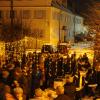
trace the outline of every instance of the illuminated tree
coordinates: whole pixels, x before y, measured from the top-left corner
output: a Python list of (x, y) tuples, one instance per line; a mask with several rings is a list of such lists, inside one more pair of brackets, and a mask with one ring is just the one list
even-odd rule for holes
[(91, 29), (96, 30), (95, 44), (94, 47), (94, 56), (96, 60), (94, 60), (98, 62), (96, 63), (100, 62), (100, 45), (99, 47), (100, 41), (100, 2), (94, 1), (92, 1), (92, 5), (89, 5), (87, 11), (85, 12), (86, 11), (82, 12), (79, 13), (85, 17), (85, 23), (90, 26)]
[(73, 10), (74, 8), (73, 12), (74, 11), (79, 14), (85, 18), (85, 24), (87, 24), (91, 29), (96, 30), (96, 35), (94, 49), (95, 53), (94, 54), (96, 60), (98, 60), (96, 61), (100, 63), (100, 45), (99, 47), (100, 41), (100, 1), (98, 0), (68, 0), (70, 3)]

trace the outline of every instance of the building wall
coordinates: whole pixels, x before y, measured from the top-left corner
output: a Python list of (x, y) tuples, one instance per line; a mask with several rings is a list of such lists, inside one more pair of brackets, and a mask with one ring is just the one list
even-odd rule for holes
[(75, 34), (85, 33), (84, 32), (84, 28), (83, 21), (84, 21), (83, 17), (76, 15), (75, 18)]
[[(36, 46), (36, 39), (37, 41), (37, 45), (38, 47), (36, 48), (41, 48), (42, 45), (48, 42), (50, 42), (50, 26), (49, 28), (50, 24), (49, 20), (50, 18), (49, 19), (50, 15), (49, 17), (50, 10), (51, 2), (53, 0), (20, 0), (22, 1), (17, 0), (13, 0), (13, 7), (15, 15), (14, 22), (15, 23), (17, 22), (22, 23), (22, 27), (28, 29), (29, 31), (29, 33), (26, 33), (27, 31), (22, 34), (28, 34), (29, 37), (33, 37), (31, 38), (27, 38), (27, 44), (30, 44), (28, 43), (33, 42), (32, 43), (29, 48), (35, 48)], [(1, 23), (10, 23), (10, 8), (11, 2), (9, 1), (1, 0), (0, 3), (0, 9), (3, 13), (2, 12), (3, 18)], [(28, 41), (30, 41), (31, 42), (29, 42)]]
[[(53, 0), (34, 0), (34, 3), (33, 0), (24, 0), (20, 1), (16, 0), (12, 3), (14, 3), (14, 15), (15, 15), (14, 19), (14, 23), (22, 23), (22, 27), (23, 29), (27, 29), (28, 31), (21, 32), (27, 37), (31, 37), (32, 38), (27, 38), (27, 44), (31, 43), (30, 47), (28, 48), (36, 48), (36, 44), (36, 42), (38, 47), (37, 48), (41, 48), (42, 45), (46, 43), (49, 43), (56, 46), (59, 41), (62, 42), (71, 40), (72, 42), (74, 39), (74, 33), (78, 33), (82, 31), (83, 19), (84, 18), (74, 15), (72, 12), (68, 11), (64, 11), (62, 10), (51, 6), (51, 1)], [(5, 16), (2, 18), (2, 22), (0, 23), (10, 23), (10, 2), (8, 1), (0, 1), (0, 11), (2, 11), (1, 16)], [(82, 23), (78, 23), (77, 20), (80, 20), (81, 22)], [(66, 29), (63, 29), (63, 27), (66, 27)], [(31, 42), (28, 42), (29, 41)]]
[[(19, 21), (21, 24), (22, 22), (22, 27), (25, 28), (29, 29), (30, 31), (30, 33), (28, 33), (32, 38), (33, 36), (33, 39), (29, 41), (32, 41), (33, 40), (35, 45), (32, 47), (35, 48), (36, 46), (36, 37), (37, 35), (37, 40), (38, 48), (41, 48), (42, 45), (46, 43), (50, 43), (54, 45), (58, 45), (57, 44), (59, 41), (59, 33), (60, 35), (60, 41), (63, 42), (64, 42), (64, 35), (67, 40), (68, 40), (72, 39), (73, 29), (72, 25), (73, 27), (72, 17), (73, 15), (68, 12), (63, 11), (54, 7), (23, 7), (23, 8), (19, 6), (20, 7), (14, 7), (14, 11), (15, 15), (14, 19), (15, 23)], [(5, 23), (10, 23), (10, 7), (6, 7), (7, 6), (3, 7), (0, 7), (0, 11), (1, 9), (3, 13), (2, 15), (5, 17), (3, 19)], [(67, 30), (63, 30), (63, 26), (66, 26), (67, 28)], [(27, 34), (26, 32), (25, 34)], [(39, 35), (40, 33), (40, 37)]]
[[(51, 6), (51, 4), (52, 0), (20, 0), (22, 1), (18, 0), (13, 0), (13, 4), (14, 6), (19, 7), (19, 6), (22, 7), (28, 7), (39, 6), (37, 7), (42, 6)], [(0, 6), (8, 6), (9, 8), (10, 2), (10, 1), (5, 0), (1, 0), (0, 2)]]
[[(74, 16), (71, 12), (63, 11), (54, 7), (50, 8), (52, 9), (51, 12), (51, 22), (50, 20), (51, 24), (50, 31), (50, 36), (51, 42), (56, 44), (60, 41), (61, 42), (69, 41), (69, 40), (73, 41), (74, 39), (73, 35), (74, 37), (74, 21), (73, 20)], [(65, 28), (65, 29), (62, 28), (66, 27)]]
[(50, 25), (50, 43), (54, 45), (58, 45), (57, 44), (59, 40), (59, 9), (57, 9), (53, 7), (51, 8), (51, 12)]
[[(50, 9), (52, 8), (48, 7), (22, 7), (24, 8), (20, 7), (14, 7), (15, 16), (14, 19), (14, 24), (18, 23), (22, 23), (22, 26), (24, 30), (25, 28), (29, 30), (29, 32), (27, 33), (22, 31), (24, 35), (25, 33), (26, 35), (27, 36), (32, 37), (34, 38), (30, 40), (29, 38), (29, 41), (32, 41), (33, 39), (34, 44), (33, 48), (37, 47), (36, 46), (36, 39), (37, 37), (38, 48), (39, 48), (44, 44), (50, 42), (50, 15), (51, 11)], [(5, 24), (8, 23), (10, 24), (10, 7), (0, 7), (0, 9), (3, 13), (3, 18), (0, 20), (3, 20), (2, 24), (5, 23)]]
[(68, 33), (66, 37), (68, 41), (71, 40), (69, 41), (74, 41), (74, 14), (70, 13), (68, 13), (67, 16), (67, 33)]
[[(50, 42), (50, 20), (49, 22), (50, 18), (50, 8), (48, 7), (49, 8), (41, 7), (35, 7), (31, 9), (33, 13), (32, 16), (31, 21), (29, 18), (29, 21), (26, 21), (27, 24), (24, 25), (28, 25), (27, 28), (29, 26), (31, 29), (31, 38), (32, 36), (35, 40), (34, 42), (36, 45), (35, 41), (36, 43), (36, 37), (37, 39), (37, 44), (38, 48), (41, 48), (42, 45), (46, 43)], [(25, 22), (26, 18), (25, 20), (24, 18), (23, 23), (25, 23)]]

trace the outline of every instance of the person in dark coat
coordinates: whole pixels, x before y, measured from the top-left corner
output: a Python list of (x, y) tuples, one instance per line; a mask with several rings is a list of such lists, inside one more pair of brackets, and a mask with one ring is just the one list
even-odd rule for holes
[(57, 58), (57, 76), (62, 76), (63, 63), (63, 58), (61, 56), (58, 60)]
[(56, 60), (54, 59), (52, 59), (51, 66), (51, 74), (53, 77), (54, 79), (56, 76)]
[(9, 79), (8, 81), (9, 73), (7, 70), (2, 70), (2, 75), (0, 81), (1, 79), (2, 83), (6, 84), (4, 85), (9, 85)]
[(69, 97), (69, 96), (64, 94), (64, 87), (60, 86), (59, 85), (56, 89), (56, 92), (58, 96), (53, 100), (73, 100), (73, 99)]
[(83, 61), (88, 61), (89, 59), (86, 53), (85, 52), (82, 58)]
[(74, 54), (76, 53), (72, 54), (71, 59), (71, 74), (74, 75), (77, 69), (76, 64), (76, 54)]
[(85, 81), (86, 80), (88, 84), (96, 84), (97, 82), (97, 74), (95, 70), (96, 69), (91, 68), (93, 69), (89, 69), (86, 75)]
[(86, 72), (87, 71), (91, 68), (91, 64), (90, 64), (89, 60), (86, 60), (84, 64), (84, 68)]
[(26, 64), (27, 60), (26, 54), (23, 54), (21, 61), (22, 61), (21, 64), (22, 67)]
[(40, 71), (38, 64), (35, 69), (34, 67), (34, 69), (32, 73), (32, 87), (31, 88), (33, 92), (34, 93), (32, 94), (33, 96), (35, 91), (34, 90), (38, 88), (40, 88), (40, 81), (42, 77), (42, 74), (41, 69)]
[(22, 66), (21, 65), (19, 61), (18, 62), (18, 58), (14, 58), (13, 61), (14, 66), (15, 64), (15, 68), (18, 67)]
[(66, 80), (66, 84), (64, 86), (64, 94), (67, 95), (72, 99), (70, 100), (75, 100), (76, 92), (76, 87), (73, 83), (73, 77), (69, 76), (68, 76)]
[(6, 100), (5, 95), (4, 96), (5, 92), (4, 89), (5, 85), (0, 79), (0, 100)]
[(97, 81), (97, 85), (98, 83), (97, 90), (100, 97), (100, 70), (98, 70), (97, 72), (96, 70), (97, 76), (96, 75)]
[(66, 60), (65, 58), (63, 63), (64, 71), (64, 75), (70, 73), (70, 58), (68, 54)]
[(47, 85), (48, 87), (52, 87), (53, 85), (53, 84), (55, 77), (55, 70), (56, 70), (55, 66), (52, 66), (56, 63), (51, 59), (51, 61), (49, 63), (49, 68), (47, 76), (48, 77), (47, 81)]
[(49, 71), (50, 73), (51, 60), (52, 60), (50, 56), (49, 56), (45, 59), (44, 63), (45, 75), (45, 87), (47, 88), (49, 85), (49, 78), (50, 76)]
[(91, 85), (97, 84), (97, 74), (94, 68), (91, 69), (89, 69), (86, 75), (85, 82), (86, 80), (86, 83), (84, 87), (84, 95), (94, 96), (95, 95), (94, 90), (93, 92), (91, 87), (88, 86)]
[(28, 79), (24, 76), (20, 67), (16, 67), (14, 70), (13, 77), (10, 78), (11, 83), (11, 87), (14, 88), (18, 87), (16, 86), (18, 85), (15, 85), (16, 80), (18, 84), (23, 90), (23, 92), (27, 99), (28, 89), (30, 88), (28, 83)]
[(68, 70), (66, 71), (70, 72), (70, 57), (71, 56), (67, 55), (67, 68)]
[(83, 62), (82, 59), (82, 55), (80, 55), (77, 60), (77, 67), (79, 71), (82, 70), (83, 65), (82, 62)]

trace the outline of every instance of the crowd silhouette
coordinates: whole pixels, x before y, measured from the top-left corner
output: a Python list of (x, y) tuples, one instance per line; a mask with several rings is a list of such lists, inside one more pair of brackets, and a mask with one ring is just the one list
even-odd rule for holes
[[(76, 57), (77, 54), (74, 52), (73, 54), (69, 55), (70, 54), (62, 55), (58, 53), (51, 54), (47, 53), (43, 54), (39, 53), (38, 54), (34, 52), (35, 53), (23, 54), (23, 55), (20, 62), (17, 58), (13, 57), (8, 60), (8, 59), (5, 60), (5, 64), (3, 64), (0, 68), (0, 100), (65, 100), (61, 98), (67, 98), (66, 100), (80, 100), (88, 96), (89, 97), (93, 97), (94, 100), (96, 100), (96, 98), (100, 97), (100, 70), (97, 70), (96, 67), (91, 64), (88, 57), (86, 53), (82, 54), (77, 58)], [(54, 87), (54, 82), (58, 80), (59, 81), (60, 81), (64, 78), (66, 80), (65, 84), (61, 87), (62, 86), (57, 87), (55, 91)], [(76, 88), (80, 86), (80, 72), (82, 71), (86, 73), (84, 77), (82, 77), (82, 88), (78, 91), (76, 91)], [(55, 96), (50, 95), (53, 93)], [(58, 92), (59, 90), (59, 94)]]

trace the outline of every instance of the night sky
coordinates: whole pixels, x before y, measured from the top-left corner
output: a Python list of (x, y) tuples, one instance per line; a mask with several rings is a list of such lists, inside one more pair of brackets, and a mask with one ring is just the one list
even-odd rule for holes
[(84, 11), (85, 10), (89, 8), (87, 7), (92, 7), (97, 1), (100, 5), (100, 0), (68, 0), (68, 5), (72, 7), (73, 8), (75, 8), (75, 11), (78, 13), (80, 13), (80, 11)]
[(93, 23), (93, 24), (97, 23), (100, 24), (100, 0), (68, 0), (68, 8), (74, 12), (75, 13), (80, 15), (84, 17), (86, 22), (90, 24)]

